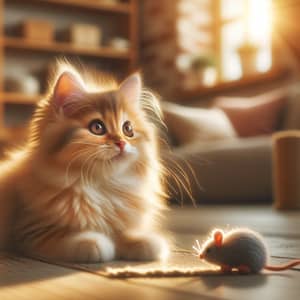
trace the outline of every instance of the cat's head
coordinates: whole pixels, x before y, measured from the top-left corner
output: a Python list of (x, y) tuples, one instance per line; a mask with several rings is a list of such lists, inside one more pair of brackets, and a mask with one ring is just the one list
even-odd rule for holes
[(42, 105), (37, 111), (33, 121), (32, 134), (33, 140), (38, 141), (40, 150), (63, 165), (68, 165), (81, 168), (85, 166), (87, 170), (96, 164), (111, 165), (133, 163), (139, 161), (147, 165), (147, 158), (153, 154), (155, 150), (154, 128), (147, 118), (141, 103), (142, 85), (141, 76), (137, 73), (130, 76), (113, 89), (102, 92), (91, 92), (78, 73), (66, 71), (60, 74), (52, 88), (47, 104)]

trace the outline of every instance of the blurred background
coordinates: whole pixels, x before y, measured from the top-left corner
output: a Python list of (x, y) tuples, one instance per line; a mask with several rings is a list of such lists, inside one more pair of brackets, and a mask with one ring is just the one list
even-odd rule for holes
[[(0, 0), (0, 138), (1, 150), (7, 145), (18, 144), (26, 135), (26, 128), (36, 103), (45, 92), (48, 76), (56, 57), (65, 57), (76, 63), (82, 63), (114, 74), (120, 79), (138, 68), (142, 71), (146, 85), (161, 95), (162, 105), (168, 128), (168, 139), (174, 151), (174, 160), (190, 175), (191, 171), (187, 165), (193, 165), (192, 180), (201, 184), (191, 184), (197, 198), (207, 201), (268, 201), (272, 199), (273, 178), (271, 137), (274, 132), (300, 128), (300, 111), (298, 103), (298, 89), (300, 48), (298, 18), (300, 11), (300, 1), (294, 0), (123, 0)], [(169, 163), (175, 172), (179, 172), (174, 163)]]

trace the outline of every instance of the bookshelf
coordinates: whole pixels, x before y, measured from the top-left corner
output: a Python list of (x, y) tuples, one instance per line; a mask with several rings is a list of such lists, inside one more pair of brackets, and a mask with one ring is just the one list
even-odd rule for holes
[[(24, 0), (29, 3), (33, 3), (44, 6), (55, 5), (63, 7), (71, 7), (76, 9), (91, 10), (97, 10), (101, 12), (112, 13), (130, 14), (132, 12), (130, 3), (125, 3), (119, 2), (121, 3), (112, 4), (106, 3), (104, 0), (101, 4), (101, 1), (89, 0), (83, 1), (85, 0)], [(23, 0), (12, 0), (10, 1), (19, 2), (23, 2)]]
[[(10, 143), (13, 137), (23, 138), (26, 127), (26, 123), (15, 126), (10, 124), (6, 125), (7, 113), (7, 106), (19, 106), (24, 107), (24, 105), (33, 106), (43, 97), (43, 90), (38, 94), (31, 95), (16, 91), (5, 91), (5, 70), (10, 68), (9, 64), (15, 56), (20, 63), (26, 65), (26, 61), (33, 61), (36, 66), (43, 61), (43, 65), (54, 62), (55, 57), (65, 57), (76, 61), (80, 61), (88, 65), (92, 62), (93, 67), (102, 70), (101, 66), (105, 64), (104, 70), (114, 73), (116, 69), (122, 76), (126, 75), (136, 68), (138, 61), (138, 0), (121, 0), (110, 3), (106, 0), (0, 0), (0, 144)], [(101, 20), (105, 20), (105, 27), (111, 27), (117, 31), (115, 36), (110, 37), (122, 36), (128, 40), (130, 45), (128, 49), (120, 49), (114, 48), (105, 43), (98, 47), (78, 46), (56, 38), (50, 42), (28, 39), (16, 34), (11, 34), (7, 28), (12, 25), (11, 21), (16, 14), (18, 22), (22, 16), (30, 19), (35, 13), (41, 18), (47, 18), (48, 11), (50, 20), (56, 23), (56, 20), (64, 22), (66, 18), (71, 23), (88, 24), (89, 19), (98, 21), (102, 28)], [(22, 114), (22, 107), (19, 112)], [(113, 31), (108, 33), (112, 35)]]
[(99, 57), (100, 58), (128, 59), (130, 59), (130, 51), (117, 50), (113, 48), (103, 46), (98, 48), (84, 47), (75, 46), (70, 44), (66, 42), (61, 42), (41, 43), (37, 41), (24, 39), (25, 38), (17, 38), (5, 37), (3, 40), (3, 47), (6, 49), (14, 49), (34, 51), (40, 51), (52, 53), (56, 54), (73, 54), (81, 56), (86, 56), (95, 58)]

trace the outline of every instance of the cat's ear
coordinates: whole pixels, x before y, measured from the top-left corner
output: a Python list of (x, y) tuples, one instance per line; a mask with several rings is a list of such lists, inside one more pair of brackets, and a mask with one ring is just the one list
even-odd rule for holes
[(57, 108), (63, 108), (67, 102), (80, 98), (80, 96), (84, 94), (84, 89), (83, 85), (80, 81), (80, 79), (76, 77), (76, 75), (66, 71), (61, 74), (58, 78), (55, 84), (54, 89), (53, 97), (54, 103)]
[(139, 73), (135, 73), (133, 74), (123, 81), (119, 87), (118, 93), (120, 94), (123, 99), (129, 103), (136, 105), (139, 103), (140, 95), (141, 97), (142, 87), (142, 82), (141, 77)]

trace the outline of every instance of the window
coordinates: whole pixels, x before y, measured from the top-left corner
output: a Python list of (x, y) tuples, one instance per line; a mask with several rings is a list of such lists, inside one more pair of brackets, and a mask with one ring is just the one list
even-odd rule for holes
[[(178, 6), (178, 16), (177, 21), (178, 43), (180, 50), (177, 61), (177, 67), (183, 71), (186, 66), (186, 77), (191, 76), (187, 67), (188, 56), (191, 60), (197, 56), (203, 58), (198, 60), (198, 66), (202, 67), (212, 61), (208, 59), (213, 57), (214, 63), (214, 68), (216, 72), (215, 80), (222, 81), (237, 80), (243, 76), (247, 76), (252, 62), (252, 72), (264, 72), (270, 69), (272, 65), (271, 34), (271, 10), (272, 0), (180, 0)], [(210, 80), (208, 84), (212, 84), (212, 80)], [(203, 57), (207, 57), (206, 61)]]
[(220, 30), (221, 48), (221, 78), (225, 80), (230, 80), (239, 79), (242, 75), (242, 68), (238, 51), (239, 47), (247, 45), (253, 45), (257, 47), (257, 52), (256, 70), (262, 72), (266, 71), (271, 68), (272, 62), (271, 39), (271, 0), (221, 0), (220, 4), (221, 14)]

